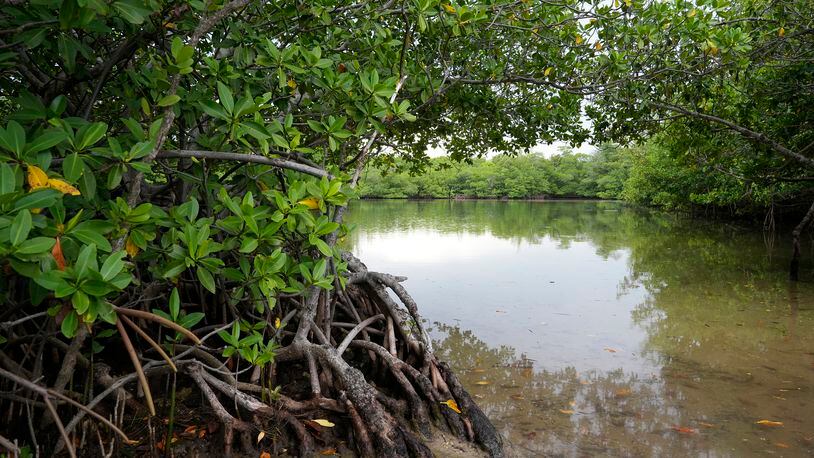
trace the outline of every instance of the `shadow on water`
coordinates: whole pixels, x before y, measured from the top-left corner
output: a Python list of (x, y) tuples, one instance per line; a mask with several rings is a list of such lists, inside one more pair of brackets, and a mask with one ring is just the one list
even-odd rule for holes
[[(439, 354), (457, 369), (467, 387), (520, 455), (707, 456), (809, 456), (814, 454), (814, 291), (812, 283), (789, 284), (786, 279), (787, 241), (781, 238), (768, 248), (761, 233), (721, 224), (704, 223), (611, 202), (384, 202), (357, 202), (350, 216), (360, 227), (346, 243), (373, 269), (409, 276), (406, 285), (418, 300)], [(762, 419), (782, 423), (758, 424)]]

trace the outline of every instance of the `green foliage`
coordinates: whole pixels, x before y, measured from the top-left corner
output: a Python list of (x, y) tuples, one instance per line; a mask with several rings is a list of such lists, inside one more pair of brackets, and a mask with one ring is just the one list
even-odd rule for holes
[(412, 177), (403, 162), (381, 164), (387, 169), (371, 167), (365, 175), (360, 188), (360, 194), (364, 197), (393, 198), (447, 198), (456, 197), (479, 198), (504, 198), (579, 197), (613, 199), (620, 198), (631, 166), (627, 150), (604, 144), (593, 154), (576, 154), (565, 152), (548, 158), (538, 155), (498, 156), (490, 160), (477, 159), (465, 164), (456, 163), (446, 158), (431, 159), (428, 169)]

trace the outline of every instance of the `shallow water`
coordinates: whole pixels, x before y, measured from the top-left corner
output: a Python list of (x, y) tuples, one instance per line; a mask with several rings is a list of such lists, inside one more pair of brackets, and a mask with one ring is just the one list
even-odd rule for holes
[[(787, 280), (789, 241), (767, 239), (760, 232), (639, 209), (612, 202), (366, 201), (353, 204), (349, 219), (359, 227), (345, 243), (373, 270), (408, 276), (405, 286), (413, 294), (430, 328), (436, 352), (451, 365), (517, 454), (528, 456), (814, 456), (814, 283), (790, 284)], [(807, 241), (803, 277), (814, 279), (810, 261), (814, 252)], [(761, 419), (780, 423), (763, 426)]]

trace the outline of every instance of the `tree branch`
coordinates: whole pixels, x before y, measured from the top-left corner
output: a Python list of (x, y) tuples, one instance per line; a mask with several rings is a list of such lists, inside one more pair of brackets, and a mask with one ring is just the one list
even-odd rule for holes
[(325, 170), (296, 162), (277, 158), (269, 158), (261, 155), (211, 151), (193, 150), (163, 150), (158, 153), (157, 158), (191, 158), (232, 161), (257, 163), (296, 171), (318, 177), (324, 177), (331, 178), (331, 175)]

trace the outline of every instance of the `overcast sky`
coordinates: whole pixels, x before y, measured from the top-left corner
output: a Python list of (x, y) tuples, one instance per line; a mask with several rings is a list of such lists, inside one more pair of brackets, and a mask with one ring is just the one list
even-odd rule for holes
[[(558, 142), (560, 141), (549, 144), (541, 144), (534, 147), (531, 152), (541, 154), (547, 158), (560, 152), (560, 148), (565, 147), (570, 149), (575, 152), (582, 153), (592, 153), (596, 150), (596, 146), (586, 143), (576, 148), (572, 148), (565, 142)], [(427, 154), (431, 157), (439, 157), (447, 155), (446, 150), (442, 147), (431, 148), (428, 149)], [(489, 153), (486, 157), (492, 157), (495, 153)]]

